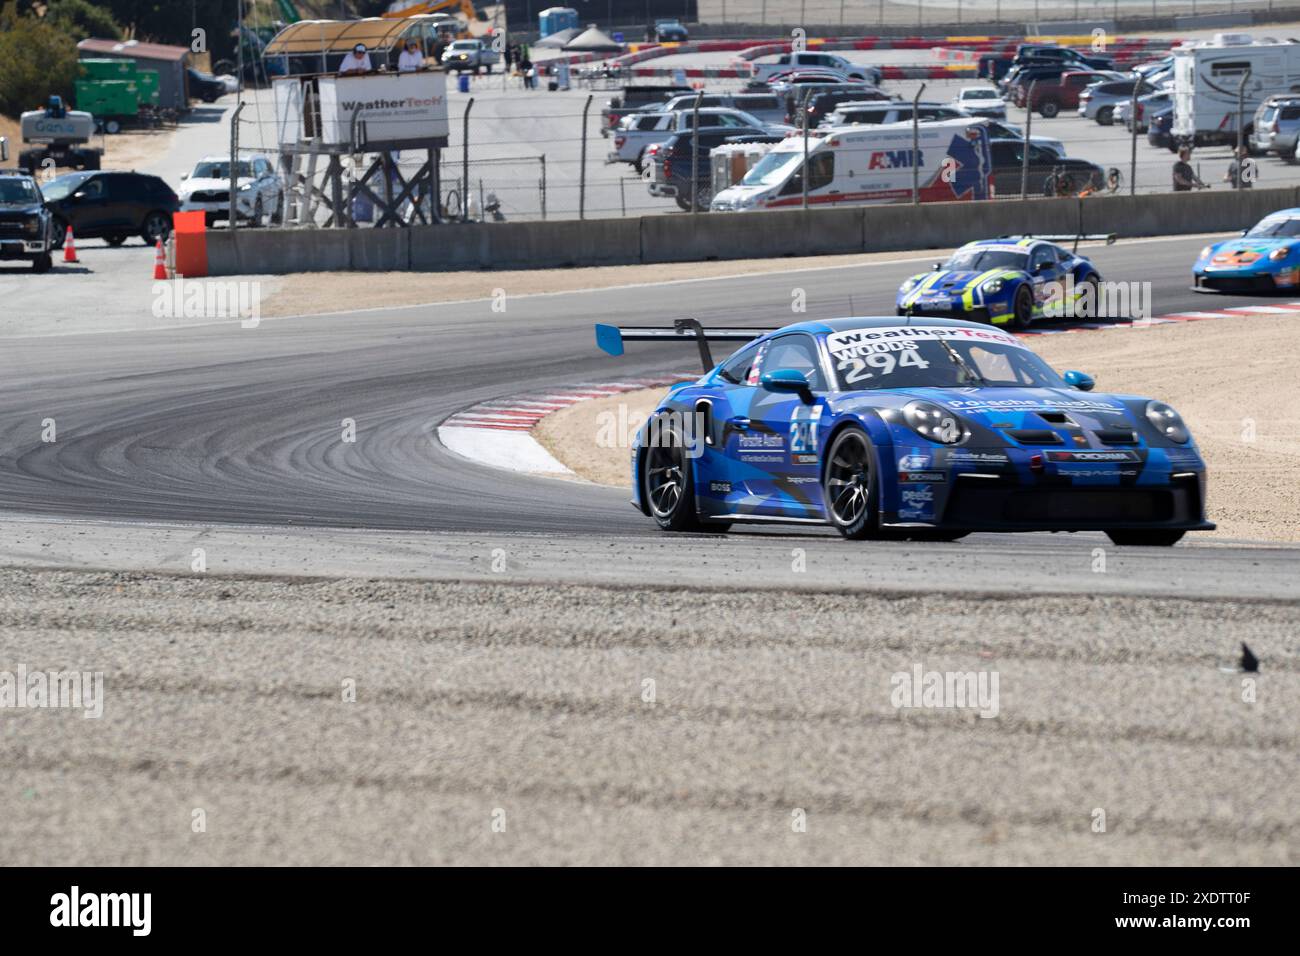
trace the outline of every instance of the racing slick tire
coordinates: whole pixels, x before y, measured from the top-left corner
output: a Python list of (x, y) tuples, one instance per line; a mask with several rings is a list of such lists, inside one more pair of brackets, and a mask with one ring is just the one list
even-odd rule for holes
[(1060, 109), (1059, 105), (1055, 100), (1047, 99), (1040, 104), (1039, 111), (1041, 116), (1048, 119), (1056, 117)]
[(827, 519), (845, 539), (865, 540), (879, 535), (878, 499), (875, 458), (871, 442), (866, 432), (859, 428), (850, 427), (837, 434), (828, 451), (822, 480)]
[(1091, 303), (1091, 308), (1081, 309), (1076, 299), (1073, 309), (1074, 318), (1091, 319), (1097, 318), (1099, 298), (1099, 284), (1097, 276), (1091, 275), (1077, 284), (1075, 288), (1081, 291), (1084, 286), (1091, 286), (1091, 293), (1088, 299)]
[(1104, 126), (1111, 126), (1114, 122), (1114, 109), (1110, 106), (1099, 108), (1096, 118), (1097, 123)]
[(691, 459), (680, 431), (668, 421), (663, 419), (658, 429), (659, 440), (646, 449), (641, 468), (642, 495), (651, 515), (662, 530), (679, 532), (723, 531), (727, 525), (707, 525), (700, 521), (697, 511)]
[(1023, 330), (1028, 328), (1032, 322), (1034, 301), (1032, 293), (1027, 285), (1023, 285), (1017, 290), (1012, 309), (1012, 317), (1010, 323), (1011, 328), (1017, 330)]
[(1172, 546), (1180, 540), (1185, 534), (1185, 530), (1151, 529), (1126, 529), (1106, 531), (1107, 535), (1116, 546), (1141, 546), (1164, 547)]

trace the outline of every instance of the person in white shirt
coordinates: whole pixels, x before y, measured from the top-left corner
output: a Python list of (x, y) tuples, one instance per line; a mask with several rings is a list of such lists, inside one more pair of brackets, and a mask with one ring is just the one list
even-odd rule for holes
[(404, 49), (399, 56), (398, 65), (399, 73), (412, 72), (422, 69), (424, 64), (424, 58), (420, 50), (419, 40), (412, 38), (408, 38)]
[(372, 69), (372, 64), (364, 44), (358, 43), (354, 47), (351, 53), (345, 56), (342, 61), (339, 70), (339, 74), (360, 73), (369, 73)]

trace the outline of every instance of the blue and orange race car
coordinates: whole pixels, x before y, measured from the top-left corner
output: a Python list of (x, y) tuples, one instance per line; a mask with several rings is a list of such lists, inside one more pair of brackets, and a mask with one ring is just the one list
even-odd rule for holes
[(1271, 213), (1240, 237), (1204, 246), (1193, 268), (1194, 290), (1204, 292), (1263, 292), (1300, 290), (1300, 208), (1290, 208)]
[[(830, 523), (846, 538), (895, 537), (953, 540), (973, 531), (1105, 531), (1116, 544), (1172, 545), (1188, 530), (1212, 530), (1204, 515), (1205, 467), (1188, 428), (1175, 410), (1164, 403), (1139, 396), (1091, 394), (1092, 380), (1081, 372), (1057, 373), (1014, 336), (989, 326), (954, 320), (889, 317), (810, 321), (770, 331), (702, 328), (693, 320), (681, 320), (671, 329), (596, 327), (597, 344), (609, 354), (622, 355), (625, 341), (697, 341), (707, 372), (699, 379), (673, 387), (639, 432), (631, 454), (633, 503), (667, 531), (724, 531), (734, 522)], [(749, 342), (715, 367), (709, 351), (710, 339)]]
[[(947, 262), (905, 280), (897, 293), (896, 310), (899, 315), (923, 315), (967, 320), (1026, 329), (1034, 319), (1049, 315), (1083, 318), (1097, 300), (1098, 271), (1091, 261), (1040, 237), (1005, 237), (971, 242), (956, 250)], [(1086, 286), (1092, 285), (1091, 295), (1085, 295)]]

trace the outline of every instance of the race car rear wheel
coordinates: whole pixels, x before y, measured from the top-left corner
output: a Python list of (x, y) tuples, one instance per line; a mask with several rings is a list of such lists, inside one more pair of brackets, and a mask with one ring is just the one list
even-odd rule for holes
[[(1074, 304), (1074, 309), (1073, 313), (1076, 318), (1097, 318), (1099, 311), (1099, 284), (1096, 276), (1090, 276), (1075, 286), (1078, 295)], [(1084, 294), (1084, 286), (1091, 286), (1091, 293)], [(1089, 304), (1085, 306), (1080, 306), (1081, 300)]]
[(1164, 547), (1172, 546), (1184, 536), (1185, 531), (1181, 530), (1151, 529), (1127, 529), (1107, 531), (1106, 533), (1113, 543), (1120, 546), (1141, 546)]
[(1018, 330), (1027, 329), (1033, 320), (1033, 295), (1028, 286), (1022, 285), (1017, 291), (1013, 305), (1011, 323), (1011, 328)]
[(870, 441), (866, 433), (858, 428), (849, 428), (837, 435), (829, 449), (823, 479), (823, 491), (827, 519), (847, 539), (860, 540), (875, 536), (878, 526), (877, 492), (874, 459)]
[[(685, 532), (707, 530), (697, 515), (691, 460), (680, 430), (666, 421), (662, 421), (659, 428), (650, 430), (657, 435), (655, 442), (648, 447), (643, 460), (642, 475), (642, 491), (651, 515), (662, 530)], [(726, 530), (716, 527), (711, 530)]]

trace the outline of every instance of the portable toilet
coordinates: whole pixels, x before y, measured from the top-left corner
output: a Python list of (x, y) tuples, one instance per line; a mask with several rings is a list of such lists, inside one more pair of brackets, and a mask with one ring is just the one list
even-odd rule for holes
[(579, 27), (579, 15), (575, 8), (552, 7), (542, 11), (539, 15), (539, 28), (541, 38), (566, 29)]

